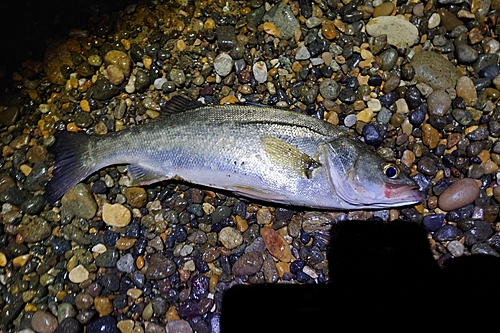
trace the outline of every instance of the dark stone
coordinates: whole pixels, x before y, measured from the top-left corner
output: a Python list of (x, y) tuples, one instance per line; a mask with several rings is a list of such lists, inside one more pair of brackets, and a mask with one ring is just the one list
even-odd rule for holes
[(366, 143), (373, 146), (378, 147), (383, 141), (385, 137), (385, 131), (381, 128), (380, 127), (375, 125), (371, 123), (364, 126), (362, 132), (363, 137)]
[(428, 215), (423, 218), (422, 223), (429, 231), (433, 232), (439, 229), (442, 225), (444, 221), (445, 215), (443, 214), (431, 214), (433, 215)]
[(53, 332), (54, 333), (83, 333), (84, 329), (83, 330), (83, 326), (77, 319), (70, 317), (69, 318), (65, 318)]
[(102, 101), (110, 99), (115, 96), (119, 93), (119, 88), (114, 85), (107, 79), (102, 76), (98, 78), (94, 84), (90, 89), (94, 98), (98, 100)]
[(448, 241), (455, 240), (461, 238), (463, 234), (461, 230), (454, 226), (450, 224), (446, 224), (440, 228), (435, 232), (434, 237), (437, 241)]
[(89, 333), (120, 333), (120, 331), (117, 327), (117, 323), (115, 317), (108, 315), (96, 319), (89, 322), (87, 326), (86, 327), (86, 332)]

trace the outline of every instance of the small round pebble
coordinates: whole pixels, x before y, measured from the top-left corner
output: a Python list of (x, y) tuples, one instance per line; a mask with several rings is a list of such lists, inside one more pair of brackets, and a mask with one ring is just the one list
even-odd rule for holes
[(252, 70), (256, 81), (260, 83), (263, 83), (267, 81), (267, 76), (268, 76), (266, 63), (263, 61), (258, 61), (253, 65)]
[(80, 264), (74, 268), (69, 272), (69, 280), (74, 283), (81, 283), (88, 279), (89, 275), (88, 271), (84, 266)]
[(115, 317), (109, 315), (105, 315), (107, 316), (100, 317), (88, 323), (86, 327), (86, 333), (120, 333), (119, 328), (118, 330), (117, 323)]
[(223, 77), (227, 76), (231, 71), (233, 66), (233, 60), (230, 55), (229, 55), (225, 53), (221, 53), (215, 58), (214, 63), (214, 68), (217, 74)]
[(43, 311), (36, 311), (31, 319), (31, 325), (34, 331), (41, 333), (51, 333), (57, 328), (58, 324), (57, 318), (49, 312)]
[(438, 203), (439, 207), (445, 211), (451, 211), (465, 206), (473, 202), (479, 195), (479, 188), (477, 183), (474, 179), (468, 178), (464, 178), (455, 182), (446, 189), (439, 197)]

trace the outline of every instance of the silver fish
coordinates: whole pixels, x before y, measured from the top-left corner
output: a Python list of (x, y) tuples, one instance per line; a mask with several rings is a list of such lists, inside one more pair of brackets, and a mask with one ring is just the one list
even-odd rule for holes
[(56, 134), (56, 142), (49, 150), (57, 155), (52, 178), (47, 185), (45, 195), (48, 202), (52, 204), (71, 188), (91, 174), (107, 166), (119, 164), (128, 164), (128, 173), (133, 186), (149, 184), (163, 180), (173, 179), (230, 191), (245, 197), (281, 204), (323, 209), (379, 209), (414, 204), (420, 202), (422, 197), (415, 182), (401, 172), (396, 164), (386, 161), (346, 130), (310, 116), (292, 111), (263, 106), (234, 105), (208, 106), (177, 96), (167, 103), (171, 113), (144, 125), (101, 136), (92, 136), (81, 133), (60, 132)]

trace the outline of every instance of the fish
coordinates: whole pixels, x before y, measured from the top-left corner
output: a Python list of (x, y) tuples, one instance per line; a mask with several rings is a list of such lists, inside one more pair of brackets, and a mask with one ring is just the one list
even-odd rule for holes
[(49, 204), (53, 204), (75, 185), (99, 170), (112, 165), (127, 165), (130, 186), (141, 186), (167, 180), (181, 181), (231, 192), (239, 196), (271, 203), (315, 209), (333, 210), (380, 209), (417, 204), (423, 199), (416, 182), (399, 169), (397, 164), (384, 159), (347, 129), (297, 111), (261, 105), (232, 104), (228, 105), (206, 105), (179, 95), (167, 102), (161, 116), (147, 123), (104, 135), (89, 135), (82, 132), (55, 132), (56, 141), (48, 150), (56, 156), (52, 176), (46, 186), (45, 197)]

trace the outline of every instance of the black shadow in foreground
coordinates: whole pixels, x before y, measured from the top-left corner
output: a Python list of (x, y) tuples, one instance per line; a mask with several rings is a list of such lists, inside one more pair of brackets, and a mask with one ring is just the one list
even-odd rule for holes
[(399, 221), (385, 224), (362, 221), (347, 221), (332, 227), (329, 257), (329, 267), (330, 283), (323, 285), (238, 285), (227, 291), (222, 304), (221, 333), (238, 332), (329, 332), (364, 329), (396, 329), (401, 332), (410, 329), (448, 328), (461, 325), (468, 318), (476, 325), (483, 326), (489, 322), (487, 313), (496, 311), (500, 298), (500, 289), (495, 286), (500, 280), (500, 258), (478, 255), (447, 260), (442, 270), (432, 257), (426, 230), (414, 223)]

